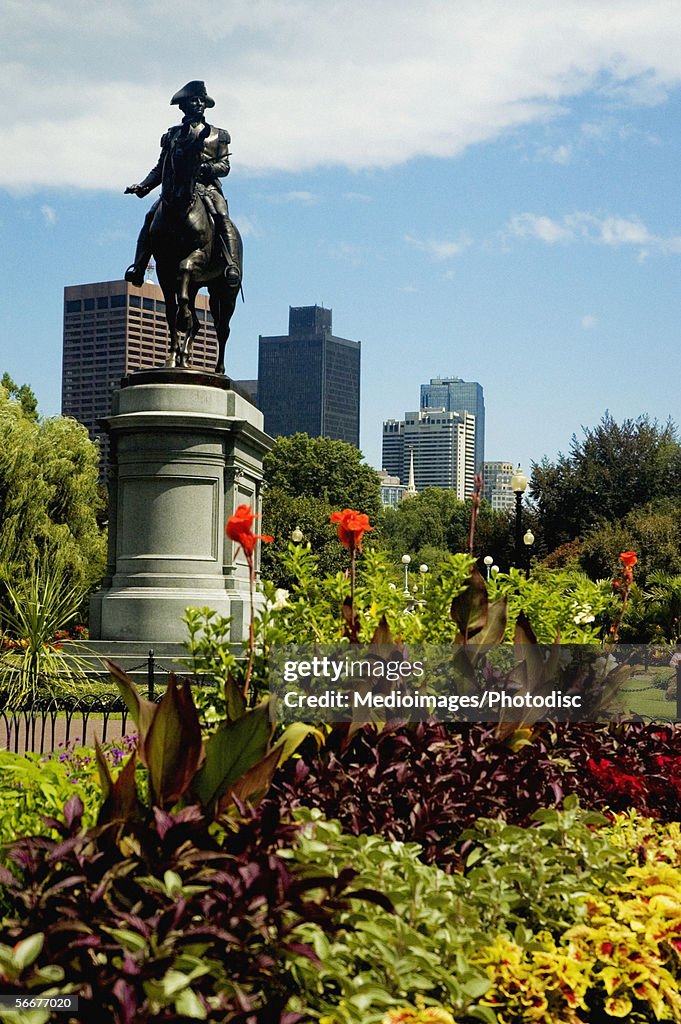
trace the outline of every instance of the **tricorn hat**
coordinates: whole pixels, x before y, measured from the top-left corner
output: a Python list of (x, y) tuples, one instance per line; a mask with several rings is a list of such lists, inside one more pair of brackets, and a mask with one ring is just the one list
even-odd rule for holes
[(183, 101), (198, 96), (203, 99), (207, 108), (211, 108), (215, 106), (215, 101), (207, 94), (204, 81), (191, 81), (174, 94), (170, 102), (171, 105), (178, 105)]

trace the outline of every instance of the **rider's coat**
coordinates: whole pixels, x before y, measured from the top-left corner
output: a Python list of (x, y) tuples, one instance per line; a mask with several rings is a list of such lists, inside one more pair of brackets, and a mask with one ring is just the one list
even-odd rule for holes
[[(222, 194), (220, 178), (227, 176), (230, 170), (229, 151), (230, 135), (226, 130), (209, 125), (210, 132), (203, 143), (202, 156), (202, 163), (199, 179), (208, 189), (214, 188)], [(164, 162), (170, 152), (173, 139), (184, 127), (184, 123), (170, 127), (160, 140), (161, 152), (157, 164), (139, 185), (139, 189), (144, 191), (145, 195), (162, 183)]]

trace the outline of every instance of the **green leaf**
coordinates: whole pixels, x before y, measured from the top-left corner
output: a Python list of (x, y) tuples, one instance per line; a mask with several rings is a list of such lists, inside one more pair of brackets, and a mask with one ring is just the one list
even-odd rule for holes
[(177, 1013), (182, 1015), (191, 1019), (203, 1020), (207, 1020), (207, 1011), (196, 994), (192, 989), (186, 988), (175, 1001), (175, 1009)]
[(192, 791), (204, 807), (214, 804), (231, 789), (238, 779), (266, 757), (273, 726), (270, 717), (270, 699), (266, 699), (235, 721), (227, 723), (209, 737), (206, 743), (204, 764), (193, 780)]
[(108, 928), (104, 926), (103, 930), (109, 934), (120, 943), (123, 948), (132, 953), (138, 952), (146, 947), (147, 943), (145, 938), (141, 934), (125, 929)]
[(21, 941), (14, 947), (12, 955), (13, 965), (21, 971), (22, 971), (36, 960), (43, 948), (44, 942), (44, 933), (37, 933)]
[(488, 616), (488, 597), (485, 581), (475, 566), (473, 565), (467, 587), (452, 601), (450, 613), (451, 617), (458, 627), (461, 637), (461, 642), (465, 643), (485, 626)]
[(235, 721), (243, 715), (246, 709), (246, 700), (241, 689), (232, 675), (229, 675), (226, 680), (224, 689), (225, 695), (225, 700), (226, 716), (228, 720)]

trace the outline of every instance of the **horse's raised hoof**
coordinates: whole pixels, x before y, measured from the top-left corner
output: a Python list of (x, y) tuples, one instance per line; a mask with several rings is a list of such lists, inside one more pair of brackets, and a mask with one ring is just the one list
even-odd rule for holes
[(225, 371), (225, 368), (224, 363), (218, 363), (216, 366), (215, 370), (215, 374), (220, 375), (224, 375)]

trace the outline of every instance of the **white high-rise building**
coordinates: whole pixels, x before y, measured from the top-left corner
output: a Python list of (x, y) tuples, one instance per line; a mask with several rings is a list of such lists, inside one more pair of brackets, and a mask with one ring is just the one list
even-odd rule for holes
[(470, 413), (431, 408), (405, 413), (404, 421), (390, 420), (383, 423), (383, 468), (391, 474), (397, 476), (404, 482), (408, 478), (412, 453), (416, 490), (420, 492), (429, 486), (454, 490), (461, 501), (467, 499), (473, 493), (475, 470), (475, 416)]
[(512, 462), (484, 462), (483, 473), (483, 496), (490, 504), (494, 510), (512, 512), (515, 506), (515, 497), (511, 484), (511, 480), (514, 473), (514, 466)]

